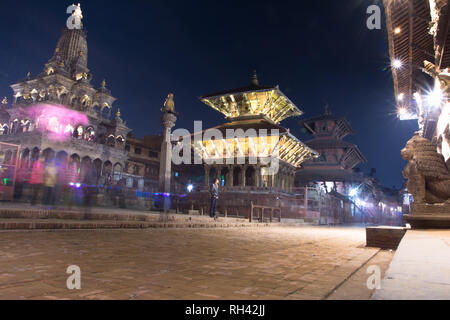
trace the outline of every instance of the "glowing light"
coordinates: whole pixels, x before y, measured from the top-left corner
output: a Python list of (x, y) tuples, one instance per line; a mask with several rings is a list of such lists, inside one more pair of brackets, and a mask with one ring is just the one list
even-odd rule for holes
[(187, 190), (189, 193), (193, 191), (194, 187), (192, 184), (190, 184), (187, 186)]
[(334, 183), (332, 182), (326, 182), (325, 184), (328, 192), (329, 189), (330, 191), (333, 190), (334, 186)]
[(368, 205), (367, 204), (364, 200), (358, 199), (355, 200), (356, 205), (360, 207), (364, 207)]
[(429, 93), (428, 94), (426, 98), (428, 105), (435, 107), (439, 107), (443, 102), (444, 98), (443, 93), (440, 88), (439, 86), (436, 86), (434, 90)]
[(404, 99), (404, 95), (405, 97), (404, 93), (402, 93), (398, 95), (398, 101), (403, 101)]
[(64, 134), (70, 133), (71, 134), (73, 133), (74, 129), (75, 128), (71, 125), (69, 124), (65, 127), (64, 132)]
[(36, 119), (35, 129), (49, 133), (48, 137), (52, 140), (60, 141), (64, 141), (70, 138), (72, 131), (68, 130), (76, 125), (89, 125), (89, 120), (85, 114), (69, 109), (61, 105), (38, 104), (30, 107), (26, 111), (26, 117), (30, 119)]
[(394, 29), (394, 34), (396, 34), (396, 35), (400, 34), (402, 30), (400, 29), (402, 28), (398, 27)]
[(350, 197), (354, 197), (358, 195), (359, 191), (359, 190), (358, 188), (354, 188), (350, 190), (349, 195)]
[(403, 107), (402, 107), (398, 109), (398, 114), (402, 116), (406, 115), (408, 112), (407, 108)]
[(392, 66), (396, 69), (400, 69), (403, 65), (403, 63), (398, 59), (394, 59), (392, 62)]

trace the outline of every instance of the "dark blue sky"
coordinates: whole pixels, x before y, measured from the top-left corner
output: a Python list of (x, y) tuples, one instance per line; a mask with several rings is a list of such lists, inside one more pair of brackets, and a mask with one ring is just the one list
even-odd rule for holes
[[(180, 114), (177, 126), (192, 130), (194, 120), (203, 120), (205, 128), (223, 123), (223, 116), (198, 101), (197, 97), (208, 93), (248, 85), (253, 68), (257, 70), (261, 84), (278, 84), (283, 92), (305, 113), (304, 117), (288, 119), (282, 123), (302, 139), (308, 139), (298, 124), (299, 120), (323, 113), (326, 100), (334, 114), (346, 116), (357, 134), (346, 139), (358, 145), (369, 162), (363, 169), (377, 168), (377, 176), (384, 185), (401, 187), (403, 180), (401, 173), (405, 163), (400, 156), (400, 150), (418, 127), (416, 121), (402, 122), (388, 113), (395, 112), (393, 87), (390, 70), (384, 70), (389, 64), (387, 37), (384, 29), (371, 31), (366, 28), (366, 8), (377, 1), (365, 0), (268, 1), (262, 0), (220, 1), (154, 1), (150, 0), (108, 1), (81, 1), (85, 27), (88, 31), (89, 65), (94, 77), (92, 82), (97, 88), (104, 77), (113, 95), (118, 98), (115, 107), (120, 107), (123, 117), (138, 136), (160, 133), (160, 109), (168, 93), (174, 91), (177, 110)], [(66, 8), (72, 2), (56, 1), (2, 1), (0, 60), (0, 95), (11, 99), (12, 93), (9, 85), (25, 77), (28, 70), (34, 75), (40, 72), (52, 54), (67, 18)]]

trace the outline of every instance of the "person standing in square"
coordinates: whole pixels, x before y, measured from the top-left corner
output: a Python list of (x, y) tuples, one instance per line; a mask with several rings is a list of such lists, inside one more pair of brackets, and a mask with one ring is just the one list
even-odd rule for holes
[(214, 183), (211, 185), (210, 190), (211, 199), (210, 216), (212, 218), (217, 219), (216, 214), (217, 203), (219, 199), (219, 179), (216, 179)]

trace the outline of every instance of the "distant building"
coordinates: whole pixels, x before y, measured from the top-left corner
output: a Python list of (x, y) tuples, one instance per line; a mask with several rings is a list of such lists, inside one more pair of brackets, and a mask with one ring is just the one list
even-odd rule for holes
[[(136, 138), (131, 132), (127, 138), (125, 149), (128, 154), (128, 159), (125, 166), (123, 176), (126, 181), (126, 187), (149, 193), (156, 193), (160, 192), (158, 183), (160, 166), (160, 158), (162, 139), (162, 135), (149, 135), (142, 138)], [(171, 189), (174, 194), (180, 194), (185, 193), (189, 180), (186, 180), (192, 172), (189, 166), (177, 166), (172, 164), (172, 172), (173, 176), (171, 180), (172, 185)]]
[(343, 117), (333, 115), (327, 106), (324, 114), (320, 116), (301, 121), (301, 125), (315, 138), (305, 142), (309, 147), (317, 151), (320, 155), (319, 157), (308, 161), (302, 164), (302, 168), (296, 172), (296, 186), (305, 186), (313, 184), (319, 184), (326, 188), (327, 192), (336, 191), (344, 195), (348, 195), (352, 187), (363, 182), (363, 176), (354, 170), (356, 166), (367, 161), (357, 146), (343, 140), (347, 136), (354, 133), (347, 120)]

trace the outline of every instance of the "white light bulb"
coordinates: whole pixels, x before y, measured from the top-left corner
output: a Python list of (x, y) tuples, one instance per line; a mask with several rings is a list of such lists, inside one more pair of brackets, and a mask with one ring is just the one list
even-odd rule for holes
[(393, 59), (392, 65), (395, 69), (399, 69), (401, 68), (403, 64), (399, 59), (395, 59), (394, 61)]

